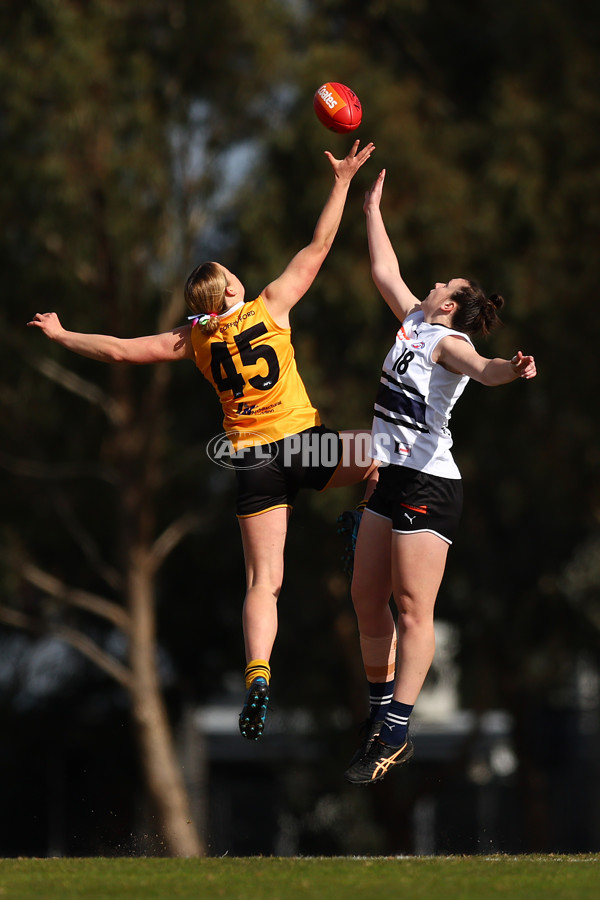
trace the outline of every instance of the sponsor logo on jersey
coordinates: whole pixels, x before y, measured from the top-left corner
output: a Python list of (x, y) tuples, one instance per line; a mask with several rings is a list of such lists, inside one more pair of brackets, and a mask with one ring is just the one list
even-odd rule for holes
[[(411, 456), (411, 445), (401, 442), (397, 440), (394, 440), (395, 450), (396, 454), (406, 456)], [(386, 434), (385, 437), (389, 437)]]
[(277, 401), (275, 402), (263, 407), (259, 407), (258, 404), (250, 404), (242, 402), (238, 404), (236, 414), (241, 416), (248, 415), (268, 414), (273, 412), (277, 407), (282, 405), (282, 401)]
[(241, 403), (238, 405), (237, 414), (240, 415), (252, 415), (256, 409), (257, 404), (245, 404)]

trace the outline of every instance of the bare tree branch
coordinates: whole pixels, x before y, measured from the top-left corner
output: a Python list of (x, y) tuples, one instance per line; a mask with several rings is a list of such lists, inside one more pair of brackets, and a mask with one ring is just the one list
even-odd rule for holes
[(43, 571), (31, 563), (25, 563), (18, 569), (24, 579), (57, 600), (71, 606), (83, 609), (109, 621), (127, 634), (131, 631), (131, 621), (127, 611), (115, 603), (88, 592), (72, 588), (57, 578)]
[(96, 385), (89, 382), (48, 357), (30, 359), (31, 365), (49, 379), (57, 383), (65, 389), (83, 398), (102, 409), (111, 423), (118, 425), (122, 423), (124, 414), (122, 407)]
[(46, 626), (40, 619), (26, 614), (22, 612), (0, 604), (0, 621), (13, 627), (28, 631), (39, 632), (45, 630)]
[(153, 571), (157, 571), (167, 557), (186, 535), (196, 529), (199, 525), (201, 520), (198, 515), (191, 513), (186, 513), (169, 525), (156, 540), (152, 547), (150, 555), (151, 563)]
[(185, 304), (181, 292), (177, 291), (173, 291), (166, 299), (162, 307), (159, 317), (159, 329), (160, 333), (172, 330), (185, 320), (185, 312), (184, 314)]
[(91, 639), (77, 630), (64, 626), (53, 627), (37, 618), (0, 604), (0, 621), (17, 628), (31, 632), (49, 634), (66, 643), (76, 649), (93, 662), (103, 671), (114, 679), (125, 689), (131, 691), (133, 683), (132, 674), (128, 668), (116, 660), (104, 651)]
[(115, 473), (108, 467), (100, 465), (96, 462), (79, 464), (51, 465), (39, 460), (28, 460), (9, 456), (8, 454), (0, 453), (0, 468), (15, 475), (50, 481), (54, 480), (80, 478), (88, 477), (97, 478), (113, 485), (116, 481)]
[(54, 490), (53, 497), (58, 513), (63, 521), (68, 532), (73, 540), (80, 548), (84, 556), (93, 568), (107, 583), (113, 590), (120, 590), (122, 586), (122, 579), (120, 573), (103, 561), (99, 547), (87, 528), (76, 515), (63, 490)]
[(65, 626), (50, 629), (50, 633), (72, 646), (93, 662), (102, 670), (117, 681), (124, 689), (130, 692), (133, 686), (133, 675), (129, 669), (100, 648), (95, 642), (78, 630)]

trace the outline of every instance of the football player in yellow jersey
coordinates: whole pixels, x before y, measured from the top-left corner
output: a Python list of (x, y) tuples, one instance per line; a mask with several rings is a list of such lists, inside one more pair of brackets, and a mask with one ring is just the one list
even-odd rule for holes
[(334, 183), (319, 217), (310, 243), (296, 254), (278, 278), (268, 284), (255, 300), (245, 301), (245, 287), (237, 276), (217, 262), (202, 263), (190, 274), (185, 287), (185, 299), (194, 315), (192, 323), (162, 334), (129, 339), (65, 331), (55, 312), (37, 313), (28, 324), (69, 350), (98, 361), (140, 364), (191, 359), (216, 389), (223, 408), (225, 433), (233, 449), (231, 460), (238, 482), (237, 514), (240, 524), (245, 560), (247, 587), (242, 614), (246, 654), (246, 696), (239, 723), (242, 735), (254, 741), (262, 735), (269, 696), (269, 661), (277, 630), (277, 602), (283, 579), (285, 542), (290, 514), (297, 491), (305, 486), (320, 490), (367, 481), (367, 496), (376, 482), (376, 466), (365, 452), (366, 431), (336, 432), (323, 426), (298, 373), (291, 341), (289, 313), (312, 284), (331, 247), (341, 220), (351, 179), (376, 149), (370, 142), (360, 152), (358, 139), (342, 161), (325, 151), (334, 173)]

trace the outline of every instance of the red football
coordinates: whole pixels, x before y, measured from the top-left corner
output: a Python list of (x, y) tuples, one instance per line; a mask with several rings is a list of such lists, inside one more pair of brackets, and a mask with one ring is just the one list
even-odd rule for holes
[(341, 134), (352, 131), (360, 126), (362, 118), (362, 107), (359, 99), (355, 92), (345, 85), (335, 82), (327, 82), (320, 87), (314, 95), (313, 104), (318, 119), (329, 129)]

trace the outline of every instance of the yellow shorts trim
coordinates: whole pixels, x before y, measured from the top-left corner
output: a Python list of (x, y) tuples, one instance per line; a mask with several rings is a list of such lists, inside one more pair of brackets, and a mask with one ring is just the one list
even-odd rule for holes
[(252, 513), (243, 515), (236, 512), (236, 517), (239, 519), (246, 519), (261, 515), (264, 513), (277, 509), (282, 508), (286, 508), (293, 509), (292, 504), (276, 504), (276, 505), (268, 507), (262, 510)]

